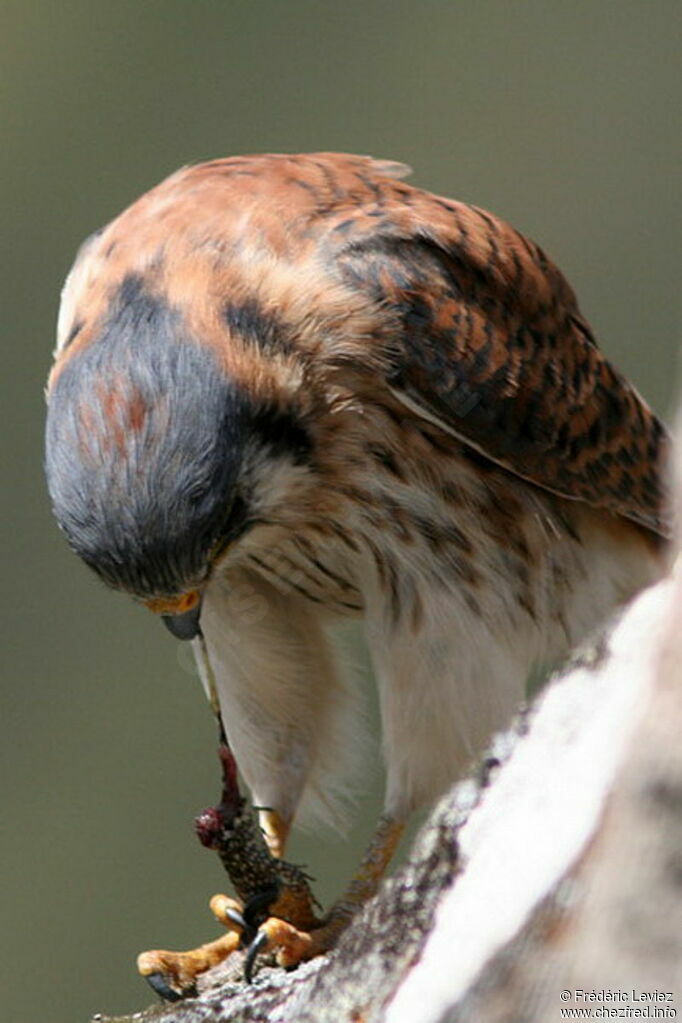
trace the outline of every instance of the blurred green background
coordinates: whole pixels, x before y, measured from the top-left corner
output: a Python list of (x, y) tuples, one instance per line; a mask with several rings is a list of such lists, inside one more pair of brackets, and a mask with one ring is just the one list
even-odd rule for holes
[[(415, 167), (415, 183), (493, 209), (544, 245), (570, 277), (604, 347), (662, 413), (669, 411), (676, 385), (680, 322), (679, 277), (681, 238), (680, 44), (682, 7), (678, 0), (577, 0), (445, 2), (294, 0), (111, 0), (4, 0), (0, 18), (2, 238), (3, 473), (2, 756), (0, 1006), (6, 1023), (78, 1023), (95, 1011), (121, 1012), (153, 1001), (134, 971), (134, 953), (148, 946), (184, 947), (218, 933), (205, 907), (208, 896), (225, 885), (217, 860), (200, 848), (190, 828), (191, 816), (218, 795), (213, 724), (185, 649), (149, 616), (99, 585), (70, 554), (51, 519), (42, 481), (43, 380), (48, 368), (60, 285), (81, 239), (180, 164), (238, 152), (337, 149), (401, 159)], [(327, 899), (338, 889), (369, 829), (369, 806), (349, 842), (298, 839), (294, 855), (308, 863)]]

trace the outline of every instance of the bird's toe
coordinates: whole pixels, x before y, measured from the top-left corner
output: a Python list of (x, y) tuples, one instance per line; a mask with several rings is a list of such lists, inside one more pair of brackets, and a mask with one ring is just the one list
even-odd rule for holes
[(258, 956), (268, 951), (275, 951), (278, 965), (290, 968), (321, 952), (316, 950), (315, 932), (301, 931), (286, 921), (276, 917), (271, 917), (262, 923), (248, 948), (244, 965), (244, 976), (247, 983), (251, 983)]
[(215, 940), (188, 951), (151, 950), (141, 953), (137, 960), (138, 971), (165, 1001), (175, 1001), (197, 995), (197, 980), (199, 976), (226, 959), (241, 946), (245, 922), (242, 916), (240, 903), (223, 895), (215, 895), (211, 901), (211, 907), (218, 920), (228, 928), (228, 932)]

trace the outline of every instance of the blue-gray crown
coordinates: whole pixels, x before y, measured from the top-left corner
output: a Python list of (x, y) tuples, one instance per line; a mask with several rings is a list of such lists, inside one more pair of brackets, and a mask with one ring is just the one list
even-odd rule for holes
[(243, 449), (245, 401), (221, 370), (212, 352), (200, 346), (188, 333), (179, 314), (143, 288), (140, 278), (131, 275), (123, 282), (99, 335), (66, 362), (49, 397), (46, 438), (46, 476), (55, 514), (73, 549), (109, 584), (144, 598), (179, 593), (203, 581), (210, 551), (228, 532), (237, 530), (244, 517), (244, 503), (236, 496)]

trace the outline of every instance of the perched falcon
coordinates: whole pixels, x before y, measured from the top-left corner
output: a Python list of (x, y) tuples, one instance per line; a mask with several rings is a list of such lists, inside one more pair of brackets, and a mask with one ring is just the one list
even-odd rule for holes
[(327, 633), (344, 619), (361, 619), (378, 682), (387, 779), (384, 814), (348, 908), (372, 892), (408, 813), (441, 793), (519, 705), (530, 670), (558, 659), (616, 607), (655, 578), (662, 565), (664, 430), (643, 400), (603, 357), (566, 281), (540, 248), (488, 212), (408, 186), (404, 165), (349, 155), (321, 153), (223, 158), (178, 171), (84, 243), (63, 291), (56, 359), (48, 387), (47, 476), (55, 514), (72, 547), (103, 580), (159, 613), (175, 636), (205, 643), (230, 746), (262, 817), (272, 850), (279, 856), (300, 803), (333, 820), (343, 802), (345, 770), (356, 757), (355, 699)]

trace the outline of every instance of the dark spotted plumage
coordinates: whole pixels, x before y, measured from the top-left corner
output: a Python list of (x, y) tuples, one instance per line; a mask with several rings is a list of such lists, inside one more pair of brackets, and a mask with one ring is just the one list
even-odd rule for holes
[[(393, 320), (392, 345), (387, 381), (413, 406), (504, 467), (547, 489), (624, 515), (657, 531), (666, 531), (661, 517), (662, 498), (660, 476), (665, 431), (630, 384), (607, 363), (581, 315), (570, 287), (543, 253), (498, 219), (462, 204), (449, 204), (449, 224), (424, 224), (416, 213), (410, 234), (389, 225), (356, 241), (338, 254), (338, 265), (345, 280), (384, 306)], [(433, 199), (418, 192), (420, 207)]]

